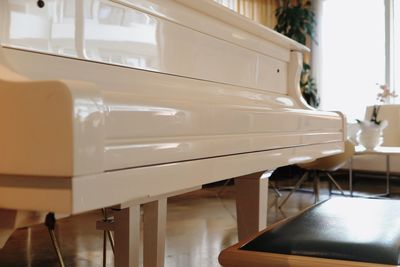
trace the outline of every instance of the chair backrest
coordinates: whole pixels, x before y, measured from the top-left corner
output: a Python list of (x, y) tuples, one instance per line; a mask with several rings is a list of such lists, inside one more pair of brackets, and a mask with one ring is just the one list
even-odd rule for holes
[(338, 154), (318, 159), (309, 163), (299, 164), (298, 166), (305, 169), (312, 170), (330, 171), (334, 171), (340, 168), (341, 167), (354, 155), (355, 151), (355, 147), (353, 143), (351, 141), (347, 140), (345, 143), (345, 148), (343, 153)]

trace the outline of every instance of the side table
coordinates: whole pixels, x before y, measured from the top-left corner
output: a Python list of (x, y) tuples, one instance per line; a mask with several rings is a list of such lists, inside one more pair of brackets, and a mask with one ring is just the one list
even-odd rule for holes
[[(353, 155), (381, 155), (385, 156), (386, 162), (386, 192), (382, 194), (377, 195), (373, 195), (377, 197), (388, 196), (389, 196), (391, 192), (390, 191), (390, 156), (393, 155), (400, 155), (400, 147), (377, 147), (372, 150), (368, 150), (366, 149), (362, 146), (356, 146), (355, 149), (355, 154)], [(349, 176), (349, 187), (350, 195), (353, 196), (353, 158), (350, 159)]]

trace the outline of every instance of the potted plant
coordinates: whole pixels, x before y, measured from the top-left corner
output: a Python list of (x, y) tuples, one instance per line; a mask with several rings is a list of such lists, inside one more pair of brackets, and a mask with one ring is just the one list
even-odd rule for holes
[[(357, 120), (360, 130), (357, 134), (357, 141), (367, 149), (373, 149), (377, 146), (381, 145), (383, 141), (383, 131), (388, 125), (388, 120), (379, 120), (378, 117), (380, 109), (383, 105), (373, 105), (372, 110), (369, 120), (360, 121), (362, 120)], [(381, 103), (385, 104), (390, 103), (390, 99), (397, 97), (397, 96), (393, 90), (392, 93), (387, 85), (381, 85), (379, 86), (382, 91), (379, 92), (377, 96), (377, 100)]]
[(373, 107), (372, 114), (370, 120), (365, 120), (363, 121), (357, 120), (358, 125), (359, 123), (360, 130), (357, 134), (357, 139), (358, 143), (365, 147), (365, 148), (370, 150), (375, 148), (383, 143), (383, 139), (382, 134), (384, 129), (387, 127), (388, 123), (386, 120), (379, 120), (377, 119), (380, 107), (381, 106), (375, 105)]
[[(314, 41), (315, 29), (316, 24), (315, 15), (312, 9), (310, 1), (296, 0), (298, 1), (284, 0), (280, 0), (279, 5), (275, 13), (277, 23), (274, 29), (288, 37), (302, 44), (306, 45), (308, 38), (312, 41)], [(300, 82), (300, 86), (303, 96), (308, 103), (309, 104), (314, 107), (318, 107), (320, 102), (315, 81), (311, 75), (311, 66), (306, 62), (304, 62)]]

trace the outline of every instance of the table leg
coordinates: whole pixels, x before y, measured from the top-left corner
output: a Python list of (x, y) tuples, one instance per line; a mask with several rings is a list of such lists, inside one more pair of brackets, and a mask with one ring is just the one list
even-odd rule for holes
[(390, 194), (390, 156), (388, 153), (386, 156), (386, 195), (389, 196)]
[(349, 186), (350, 196), (353, 197), (353, 157), (350, 157), (349, 162)]

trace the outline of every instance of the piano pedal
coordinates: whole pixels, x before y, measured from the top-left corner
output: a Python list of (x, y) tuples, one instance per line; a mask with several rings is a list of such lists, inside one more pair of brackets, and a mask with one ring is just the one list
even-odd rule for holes
[(109, 241), (112, 249), (113, 254), (115, 255), (115, 245), (114, 238), (111, 232), (112, 231), (114, 231), (114, 220), (113, 218), (108, 216), (106, 208), (103, 208), (102, 211), (104, 218), (103, 220), (100, 220), (96, 222), (96, 229), (99, 230), (103, 230), (103, 267), (106, 267), (107, 251), (107, 237)]
[(47, 214), (45, 220), (45, 224), (49, 232), (52, 243), (57, 255), (58, 260), (61, 267), (65, 267), (61, 252), (60, 247), (55, 234), (55, 229), (56, 221), (55, 214), (52, 212), (51, 212)]

